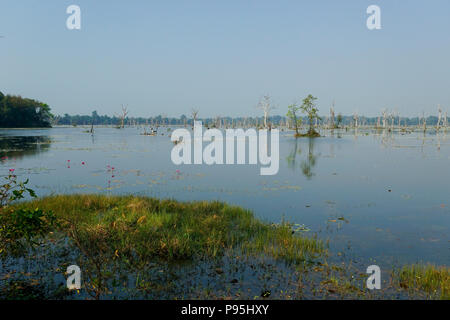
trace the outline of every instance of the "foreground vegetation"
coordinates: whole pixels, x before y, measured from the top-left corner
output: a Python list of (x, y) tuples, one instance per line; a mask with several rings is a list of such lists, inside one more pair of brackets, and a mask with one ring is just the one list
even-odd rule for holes
[(406, 266), (401, 269), (399, 273), (400, 286), (411, 291), (420, 291), (428, 293), (431, 296), (437, 296), (442, 299), (450, 300), (450, 268), (442, 267), (436, 267), (432, 265), (425, 266), (421, 265), (415, 265), (411, 266)]
[[(12, 229), (12, 225), (20, 226), (25, 220), (17, 220), (18, 213), (26, 213), (19, 216), (34, 222), (35, 229), (16, 234), (15, 242), (2, 241), (0, 297), (8, 299), (127, 298), (173, 299), (178, 298), (276, 298), (281, 299), (304, 298), (389, 298), (408, 297), (449, 299), (449, 268), (409, 266), (395, 273), (384, 291), (375, 295), (364, 288), (366, 275), (347, 266), (329, 263), (326, 245), (320, 240), (305, 236), (289, 223), (271, 224), (256, 220), (250, 211), (217, 202), (183, 202), (131, 196), (75, 195), (58, 195), (7, 206), (1, 210), (0, 233), (4, 240), (12, 235), (3, 231)], [(68, 292), (65, 286), (65, 269), (72, 264), (78, 264), (82, 271), (83, 289), (77, 292)], [(22, 235), (27, 237), (18, 250), (15, 244)], [(19, 259), (27, 255), (28, 263), (21, 267)]]
[[(109, 292), (108, 286), (119, 269), (131, 271), (139, 277), (143, 277), (146, 270), (153, 263), (170, 263), (189, 260), (216, 259), (231, 251), (244, 256), (269, 256), (276, 260), (280, 260), (298, 265), (305, 265), (326, 252), (322, 241), (295, 236), (292, 232), (292, 226), (286, 223), (278, 225), (265, 224), (255, 219), (250, 211), (216, 202), (202, 202), (182, 203), (172, 200), (162, 200), (131, 196), (115, 197), (95, 195), (72, 195), (48, 197), (14, 206), (4, 211), (3, 215), (24, 211), (28, 212), (39, 208), (39, 212), (50, 212), (56, 217), (58, 226), (47, 238), (56, 243), (58, 236), (67, 238), (80, 254), (76, 262), (86, 274), (89, 285), (86, 289), (97, 299)], [(6, 241), (2, 252), (14, 252)]]

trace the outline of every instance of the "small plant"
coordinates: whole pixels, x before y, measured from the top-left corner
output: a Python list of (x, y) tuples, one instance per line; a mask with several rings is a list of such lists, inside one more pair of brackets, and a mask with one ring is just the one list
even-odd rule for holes
[(56, 217), (50, 212), (47, 213), (37, 207), (36, 209), (20, 209), (12, 210), (9, 212), (2, 212), (0, 219), (0, 239), (3, 242), (0, 246), (23, 239), (28, 243), (33, 244), (38, 244), (33, 240), (37, 237), (44, 236), (55, 223)]
[(25, 198), (27, 194), (33, 198), (37, 197), (34, 191), (26, 186), (30, 180), (22, 182), (17, 182), (17, 177), (14, 173), (14, 169), (9, 169), (9, 175), (5, 177), (6, 183), (0, 186), (0, 254), (6, 252), (6, 250), (17, 252), (17, 249), (23, 249), (27, 245), (37, 245), (35, 238), (43, 236), (55, 226), (56, 222), (56, 218), (52, 212), (44, 212), (38, 208), (32, 209), (10, 209), (9, 206), (12, 202)]
[(26, 187), (29, 181), (28, 179), (24, 182), (18, 182), (17, 177), (14, 173), (15, 169), (9, 169), (9, 175), (5, 177), (6, 183), (0, 186), (0, 210), (6, 207), (12, 202), (16, 200), (23, 199), (25, 194), (28, 193), (32, 197), (36, 197), (34, 190)]

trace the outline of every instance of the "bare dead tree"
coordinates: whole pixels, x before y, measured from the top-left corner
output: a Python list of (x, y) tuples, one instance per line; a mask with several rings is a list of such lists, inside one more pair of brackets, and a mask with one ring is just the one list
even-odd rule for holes
[(442, 110), (439, 104), (438, 106), (438, 117), (437, 126), (437, 130), (441, 129), (440, 128), (442, 117)]
[(191, 115), (193, 119), (193, 123), (194, 122), (196, 121), (198, 116), (199, 110), (197, 109), (192, 108), (191, 111)]
[(391, 125), (391, 131), (393, 131), (394, 127), (395, 113), (393, 112), (390, 113)]
[(120, 116), (121, 122), (121, 128), (124, 128), (125, 120), (129, 112), (127, 107), (123, 105), (122, 104), (122, 108)]
[(333, 99), (332, 105), (330, 109), (330, 128), (333, 129), (335, 128), (335, 121), (334, 123), (335, 116), (334, 105), (335, 107), (335, 102)]
[(383, 128), (386, 129), (387, 123), (387, 116), (388, 118), (387, 110), (385, 109), (382, 110), (383, 124)]
[(445, 112), (444, 121), (444, 129), (447, 130), (448, 122), (447, 111)]
[(427, 121), (425, 117), (425, 116), (423, 111), (422, 119), (423, 117), (423, 131), (426, 132), (427, 126)]
[(357, 128), (358, 126), (358, 119), (359, 119), (357, 111), (355, 111), (353, 117), (354, 123), (354, 127)]
[(220, 128), (221, 126), (221, 116), (217, 115), (219, 116), (216, 116), (214, 120), (215, 124), (216, 129), (217, 128)]
[(257, 108), (262, 110), (264, 114), (264, 127), (267, 128), (268, 126), (268, 118), (271, 110), (275, 109), (275, 107), (272, 103), (271, 99), (269, 95), (264, 95), (260, 100), (257, 106)]

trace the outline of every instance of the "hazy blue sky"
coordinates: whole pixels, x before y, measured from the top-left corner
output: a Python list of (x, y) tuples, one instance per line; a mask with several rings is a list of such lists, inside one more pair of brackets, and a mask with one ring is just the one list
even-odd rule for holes
[[(336, 99), (336, 111), (351, 115), (354, 111), (371, 116), (378, 115), (383, 107), (397, 109), (401, 115), (437, 114), (437, 103), (450, 111), (450, 0), (421, 1), (409, 0), (370, 1), (362, 0), (271, 1), (261, 0), (156, 1), (46, 0), (0, 0), (0, 72), (0, 91), (35, 98), (49, 103), (55, 114), (91, 113), (95, 108), (100, 114), (115, 114), (123, 103), (130, 107), (130, 116), (149, 116), (163, 114), (174, 116), (189, 112), (194, 106), (200, 110), (199, 116), (232, 115), (252, 116), (260, 113), (255, 107), (261, 95), (270, 93), (278, 107), (274, 114), (286, 114), (286, 105), (311, 93), (319, 98), (318, 104), (322, 114), (328, 113), (332, 100)], [(80, 5), (82, 12), (82, 30), (72, 32), (66, 28), (66, 8), (71, 4)], [(366, 8), (372, 4), (380, 5), (382, 12), (382, 30), (369, 31), (366, 27)]]

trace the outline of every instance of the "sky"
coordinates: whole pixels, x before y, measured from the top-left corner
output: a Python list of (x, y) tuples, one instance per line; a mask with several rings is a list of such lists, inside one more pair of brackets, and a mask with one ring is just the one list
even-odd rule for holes
[[(0, 92), (41, 100), (49, 104), (54, 114), (90, 114), (94, 109), (100, 114), (118, 115), (122, 105), (128, 106), (131, 116), (172, 116), (189, 115), (192, 108), (199, 109), (199, 117), (261, 115), (256, 106), (263, 95), (270, 94), (276, 107), (272, 114), (285, 115), (289, 104), (300, 101), (308, 94), (316, 95), (320, 114), (327, 114), (334, 99), (336, 113), (378, 116), (383, 108), (397, 111), (402, 116), (437, 115), (438, 104), (450, 112), (450, 1), (381, 0), (317, 0), (313, 1), (261, 0), (131, 0), (0, 0)], [(81, 8), (81, 30), (68, 30), (66, 8), (73, 3)], [(381, 10), (381, 30), (369, 30), (366, 25), (368, 5), (378, 5)]]

